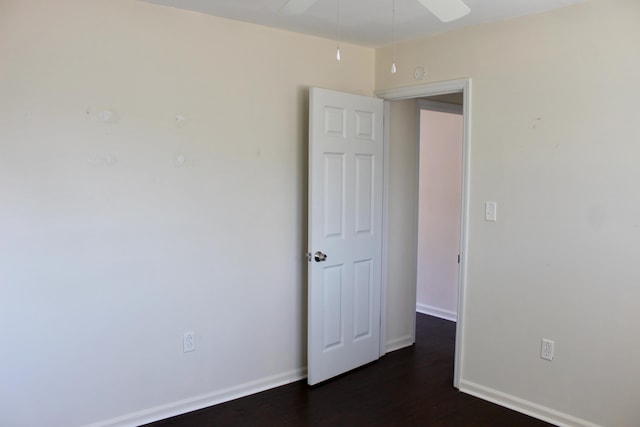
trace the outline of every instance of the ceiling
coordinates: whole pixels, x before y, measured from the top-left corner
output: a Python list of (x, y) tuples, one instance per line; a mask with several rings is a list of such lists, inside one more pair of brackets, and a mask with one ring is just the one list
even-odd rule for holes
[[(204, 13), (226, 18), (327, 38), (336, 38), (336, 12), (337, 0), (319, 0), (301, 15), (285, 16), (277, 12), (287, 0), (140, 0), (146, 2)], [(459, 20), (444, 24), (437, 19), (416, 0), (396, 0), (396, 42), (420, 38), (464, 27), (504, 20), (519, 16), (538, 13), (587, 1), (585, 0), (463, 0), (471, 9), (471, 13)], [(371, 47), (380, 47), (391, 43), (391, 18), (392, 0), (340, 0), (340, 41)]]

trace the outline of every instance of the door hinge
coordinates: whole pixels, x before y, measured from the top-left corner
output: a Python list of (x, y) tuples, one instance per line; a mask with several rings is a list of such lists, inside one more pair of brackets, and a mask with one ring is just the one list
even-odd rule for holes
[(460, 264), (461, 259), (461, 255), (459, 254), (458, 253), (457, 259), (457, 263)]

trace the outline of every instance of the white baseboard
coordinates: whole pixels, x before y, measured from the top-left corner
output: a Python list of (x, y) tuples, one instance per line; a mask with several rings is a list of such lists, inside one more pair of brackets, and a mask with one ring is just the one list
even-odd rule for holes
[(562, 427), (602, 427), (596, 424), (526, 400), (465, 380), (461, 380), (460, 385), (460, 391), (513, 410), (553, 424)]
[(457, 314), (452, 311), (443, 309), (428, 305), (417, 303), (416, 306), (416, 311), (420, 313), (429, 315), (443, 319), (455, 322), (457, 321)]
[(386, 342), (385, 347), (385, 352), (388, 353), (403, 348), (408, 347), (414, 344), (414, 339), (411, 335), (402, 337)]
[(108, 420), (91, 424), (85, 427), (121, 427), (145, 424), (197, 410), (270, 389), (306, 378), (307, 372), (305, 368), (290, 371), (225, 389), (162, 405)]

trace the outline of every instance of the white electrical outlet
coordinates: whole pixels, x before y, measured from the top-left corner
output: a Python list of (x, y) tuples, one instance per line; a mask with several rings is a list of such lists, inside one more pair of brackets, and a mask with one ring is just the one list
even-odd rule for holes
[(540, 357), (545, 360), (552, 361), (554, 356), (554, 345), (555, 345), (554, 341), (553, 341), (546, 339), (542, 339), (541, 350), (541, 352)]
[(497, 221), (497, 202), (493, 201), (486, 201), (485, 204), (485, 221), (488, 221), (493, 222)]
[(190, 352), (195, 351), (195, 345), (194, 332), (190, 331), (189, 332), (185, 332), (183, 336), (183, 352)]

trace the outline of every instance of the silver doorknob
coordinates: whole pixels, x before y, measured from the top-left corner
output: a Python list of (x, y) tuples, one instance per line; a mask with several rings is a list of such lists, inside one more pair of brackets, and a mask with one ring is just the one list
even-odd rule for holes
[(321, 262), (326, 261), (327, 257), (327, 255), (319, 251), (316, 251), (314, 255), (314, 260), (317, 262)]

